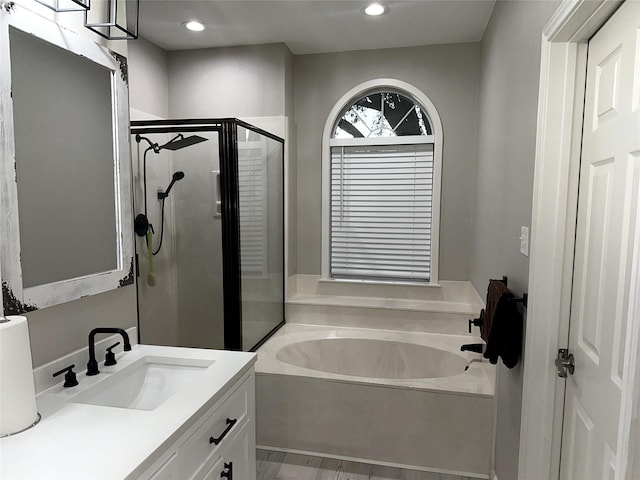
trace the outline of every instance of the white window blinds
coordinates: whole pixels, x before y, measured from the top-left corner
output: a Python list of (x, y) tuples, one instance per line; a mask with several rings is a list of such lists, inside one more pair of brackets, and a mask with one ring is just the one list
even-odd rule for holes
[(330, 265), (332, 277), (424, 281), (430, 281), (433, 184), (433, 143), (353, 146), (331, 146), (331, 180)]
[(266, 160), (264, 144), (260, 142), (238, 142), (238, 179), (239, 201), (240, 245), (241, 273), (246, 276), (266, 277), (268, 238), (267, 234), (266, 189)]

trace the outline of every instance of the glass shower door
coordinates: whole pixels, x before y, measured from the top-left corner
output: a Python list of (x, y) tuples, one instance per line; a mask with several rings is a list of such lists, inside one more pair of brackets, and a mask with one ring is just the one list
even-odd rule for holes
[(220, 197), (219, 183), (220, 163), (218, 132), (199, 132), (198, 135), (205, 137), (208, 141), (174, 153), (174, 164), (185, 172), (182, 188), (176, 188), (174, 203), (175, 229), (176, 289), (178, 328), (178, 345), (188, 347), (224, 349), (224, 324), (223, 271), (222, 227), (218, 201)]
[(247, 351), (254, 349), (284, 322), (284, 195), (283, 190), (284, 140), (236, 119), (185, 119), (177, 120), (133, 121), (131, 130), (134, 149), (134, 179), (136, 215), (146, 217), (153, 226), (151, 248), (155, 255), (148, 255), (147, 237), (144, 233), (136, 237), (136, 249), (139, 258), (138, 279), (139, 335), (142, 343)]
[[(138, 293), (139, 334), (141, 343), (204, 348), (224, 349), (224, 314), (221, 223), (217, 201), (220, 197), (218, 178), (220, 167), (219, 126), (197, 128), (168, 126), (150, 122), (131, 130), (142, 137), (140, 143), (133, 137), (135, 215), (145, 214), (151, 226), (150, 245), (146, 236), (136, 236), (140, 276), (137, 281)], [(153, 254), (149, 255), (149, 245)]]
[(242, 349), (246, 351), (252, 349), (284, 321), (284, 247), (283, 160), (284, 152), (283, 143), (256, 130), (239, 125), (237, 129), (238, 187), (238, 206), (240, 237), (240, 259), (242, 330)]

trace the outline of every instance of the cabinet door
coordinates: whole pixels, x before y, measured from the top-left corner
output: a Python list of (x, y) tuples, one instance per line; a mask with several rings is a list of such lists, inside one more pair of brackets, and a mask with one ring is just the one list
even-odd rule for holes
[(180, 446), (179, 459), (180, 468), (185, 474), (185, 478), (190, 478), (193, 473), (198, 471), (214, 459), (220, 456), (233, 437), (242, 430), (247, 423), (253, 420), (254, 413), (253, 392), (252, 385), (246, 380), (226, 401), (212, 412), (211, 410), (206, 414), (201, 422), (201, 426)]
[[(178, 454), (174, 453), (158, 470), (154, 472), (148, 480), (179, 480), (181, 476), (178, 471), (176, 459)], [(143, 475), (143, 479), (144, 477), (147, 475)]]
[(223, 455), (224, 462), (227, 467), (227, 471), (231, 470), (231, 477), (224, 477), (230, 480), (256, 480), (255, 444), (252, 441), (252, 434), (251, 425), (248, 425), (234, 440), (225, 451)]
[(223, 478), (222, 475), (226, 470), (224, 460), (221, 456), (208, 471), (204, 475), (201, 480), (220, 480)]

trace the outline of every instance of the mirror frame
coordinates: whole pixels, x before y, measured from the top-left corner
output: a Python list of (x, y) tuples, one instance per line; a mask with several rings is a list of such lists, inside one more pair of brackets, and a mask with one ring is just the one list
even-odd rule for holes
[[(0, 241), (0, 283), (2, 290), (2, 314), (6, 315), (23, 313), (74, 300), (134, 283), (134, 258), (131, 177), (131, 163), (129, 137), (128, 75), (126, 58), (50, 20), (44, 18), (16, 4), (9, 8), (0, 8), (0, 133), (0, 210), (1, 214)], [(14, 28), (107, 68), (111, 73), (111, 97), (114, 141), (114, 180), (116, 224), (117, 260), (115, 269), (61, 281), (25, 288), (22, 279), (18, 194), (16, 175), (13, 112), (13, 102), (11, 96), (11, 70), (9, 33), (10, 27)]]

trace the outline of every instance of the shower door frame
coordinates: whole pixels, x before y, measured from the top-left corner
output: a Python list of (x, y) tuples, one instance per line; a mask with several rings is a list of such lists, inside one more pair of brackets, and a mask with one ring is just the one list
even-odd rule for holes
[[(222, 206), (222, 216), (223, 282), (223, 308), (224, 350), (242, 351), (242, 297), (241, 278), (239, 199), (238, 172), (238, 142), (237, 127), (240, 126), (278, 142), (282, 144), (282, 160), (284, 164), (284, 154), (285, 140), (269, 132), (236, 118), (228, 118), (214, 119), (199, 119), (151, 120), (130, 121), (130, 135), (139, 134), (177, 133), (218, 132), (219, 165), (221, 182), (220, 186)], [(282, 320), (248, 351), (255, 351), (279, 329), (285, 324), (284, 300), (285, 296), (284, 263), (285, 254), (283, 241), (282, 251), (283, 267), (282, 294)], [(138, 264), (136, 260), (136, 285), (139, 275)], [(284, 241), (285, 230), (283, 221), (282, 228), (282, 237)], [(282, 212), (284, 220), (284, 203), (283, 201)], [(281, 185), (284, 190), (284, 177)], [(138, 340), (141, 335), (138, 330)]]

